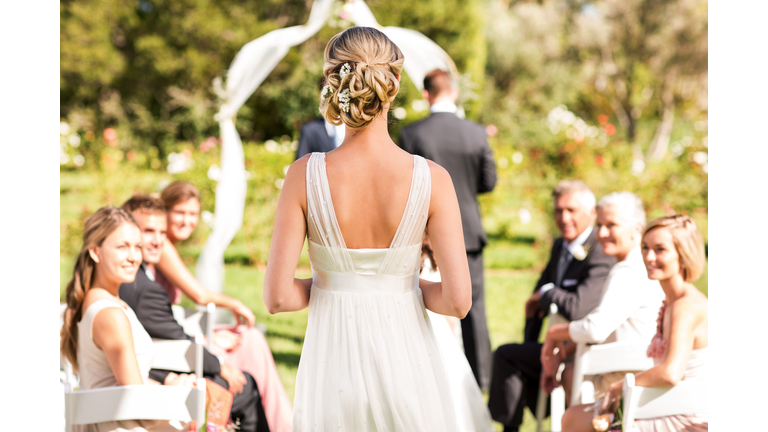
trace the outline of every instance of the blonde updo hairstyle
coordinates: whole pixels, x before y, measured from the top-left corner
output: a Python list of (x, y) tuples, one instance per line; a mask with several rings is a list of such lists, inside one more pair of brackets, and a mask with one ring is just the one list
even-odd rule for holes
[[(332, 94), (326, 98), (320, 97), (320, 113), (333, 125), (345, 124), (354, 129), (364, 128), (379, 116), (394, 100), (399, 90), (399, 76), (402, 70), (404, 56), (398, 47), (381, 31), (370, 27), (352, 27), (334, 36), (327, 45), (324, 52), (324, 66), (323, 70), (325, 84), (330, 86)], [(348, 113), (341, 109), (339, 96), (345, 89), (349, 89), (350, 96)], [(342, 78), (340, 72), (344, 64), (349, 64), (351, 71)]]

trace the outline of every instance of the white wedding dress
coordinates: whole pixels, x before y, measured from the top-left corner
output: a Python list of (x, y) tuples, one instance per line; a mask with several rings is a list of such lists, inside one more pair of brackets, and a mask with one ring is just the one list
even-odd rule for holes
[(327, 179), (324, 153), (313, 153), (308, 161), (306, 179), (307, 190), (309, 253), (313, 275), (307, 329), (297, 374), (293, 425), (294, 431), (404, 431), (457, 431), (457, 426), (447, 376), (418, 284), (422, 237), (426, 225), (431, 189), (430, 169), (423, 157), (415, 156), (410, 192), (404, 213), (391, 245), (388, 249), (347, 249), (335, 216)]

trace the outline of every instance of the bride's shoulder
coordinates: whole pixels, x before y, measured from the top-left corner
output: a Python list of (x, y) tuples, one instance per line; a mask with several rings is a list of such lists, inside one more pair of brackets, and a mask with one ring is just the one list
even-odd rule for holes
[(438, 164), (430, 160), (426, 159), (427, 165), (430, 171), (432, 196), (433, 198), (442, 196), (447, 193), (449, 193), (455, 196), (455, 192), (452, 179), (447, 170)]
[(304, 184), (306, 180), (306, 171), (308, 162), (312, 154), (310, 153), (298, 159), (290, 165), (288, 169), (285, 173), (285, 178), (282, 185), (282, 189), (281, 193), (287, 190), (294, 191), (302, 195), (305, 189)]

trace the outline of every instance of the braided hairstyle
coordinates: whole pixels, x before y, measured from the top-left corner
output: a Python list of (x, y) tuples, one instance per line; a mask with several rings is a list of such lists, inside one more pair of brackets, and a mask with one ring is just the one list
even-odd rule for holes
[(93, 246), (101, 246), (106, 238), (125, 223), (130, 223), (139, 226), (131, 214), (124, 210), (112, 207), (103, 207), (86, 219), (83, 234), (83, 244), (76, 260), (72, 278), (69, 282), (66, 289), (66, 300), (67, 306), (61, 331), (61, 343), (60, 348), (61, 352), (71, 363), (76, 372), (78, 368), (77, 349), (78, 337), (78, 325), (83, 315), (82, 307), (87, 293), (91, 287), (96, 274), (96, 264), (89, 252), (89, 248)]
[[(381, 31), (370, 27), (352, 27), (334, 36), (327, 45), (324, 52), (324, 81), (330, 90), (329, 94), (322, 92), (320, 98), (320, 113), (333, 125), (345, 124), (354, 129), (364, 128), (377, 118), (393, 101), (398, 93), (400, 84), (398, 78), (402, 70), (404, 57), (399, 48)], [(347, 88), (349, 92), (348, 109), (343, 109), (344, 102), (338, 98)], [(349, 65), (350, 71), (342, 78), (340, 73), (345, 64)]]

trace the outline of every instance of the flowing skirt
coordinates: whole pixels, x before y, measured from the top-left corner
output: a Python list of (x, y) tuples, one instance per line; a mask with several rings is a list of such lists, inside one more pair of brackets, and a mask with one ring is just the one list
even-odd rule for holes
[(449, 386), (443, 363), (419, 288), (399, 294), (372, 292), (361, 293), (325, 290), (313, 286), (310, 297), (308, 325), (297, 376), (293, 423), (294, 431), (362, 431), (456, 431), (457, 427)]

